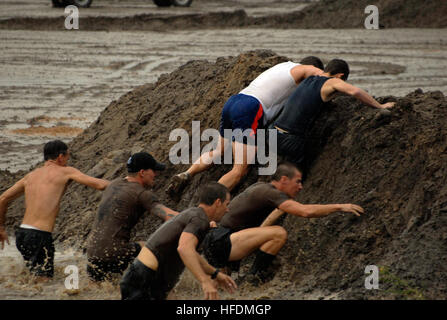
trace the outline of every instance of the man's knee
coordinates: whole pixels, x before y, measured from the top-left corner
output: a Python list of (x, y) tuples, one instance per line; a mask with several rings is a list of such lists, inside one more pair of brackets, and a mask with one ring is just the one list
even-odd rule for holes
[(287, 241), (288, 235), (287, 231), (282, 227), (280, 226), (274, 226), (275, 228), (275, 239), (278, 241), (282, 242), (283, 244)]

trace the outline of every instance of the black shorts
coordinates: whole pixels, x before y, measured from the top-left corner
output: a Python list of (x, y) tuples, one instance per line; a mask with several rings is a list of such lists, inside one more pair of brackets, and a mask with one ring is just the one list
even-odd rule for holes
[(135, 259), (124, 274), (120, 283), (121, 299), (124, 300), (162, 300), (166, 299), (168, 292), (162, 289), (157, 285), (160, 281), (160, 277), (157, 271), (150, 269), (137, 259)]
[(136, 250), (132, 250), (132, 254), (118, 260), (106, 260), (93, 257), (89, 257), (87, 267), (87, 273), (90, 279), (94, 281), (102, 281), (111, 279), (112, 273), (117, 273), (122, 274), (123, 272), (139, 253), (141, 251), (141, 247), (138, 243), (134, 243), (135, 249)]
[(23, 257), (27, 266), (33, 274), (38, 276), (53, 277), (54, 271), (54, 256), (55, 250), (53, 242), (52, 234), (49, 232), (31, 229), (22, 228), (18, 228), (15, 233), (16, 239), (16, 245)]
[(305, 163), (305, 155), (306, 139), (302, 138), (302, 137), (287, 133), (283, 133), (277, 130), (277, 153), (281, 156), (282, 160), (294, 163), (296, 165), (301, 168)]
[(203, 241), (203, 250), (204, 254), (210, 265), (211, 265), (217, 268), (222, 268), (230, 265), (229, 260), (230, 255), (232, 247), (230, 237), (232, 232), (231, 229), (226, 228), (222, 227), (218, 227), (210, 229)]

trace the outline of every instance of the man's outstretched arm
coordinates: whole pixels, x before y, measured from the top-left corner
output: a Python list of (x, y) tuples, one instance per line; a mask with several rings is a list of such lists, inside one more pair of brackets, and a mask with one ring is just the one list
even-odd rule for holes
[(293, 200), (285, 200), (278, 208), (290, 214), (307, 218), (318, 218), (326, 216), (337, 211), (348, 212), (355, 214), (357, 217), (364, 213), (363, 208), (357, 205), (353, 204), (329, 204), (325, 205), (315, 204), (309, 204), (305, 205)]
[(9, 203), (23, 194), (25, 189), (25, 184), (24, 182), (25, 178), (23, 178), (17, 182), (10, 188), (3, 193), (0, 197), (0, 235), (1, 249), (3, 250), (5, 240), (9, 245), (9, 240), (6, 231), (5, 227), (6, 219), (6, 214)]
[(395, 102), (390, 102), (381, 104), (377, 101), (365, 91), (346, 82), (340, 79), (331, 79), (332, 83), (331, 84), (336, 91), (344, 93), (350, 95), (354, 97), (365, 104), (369, 106), (381, 109), (389, 108), (394, 106)]
[(173, 210), (159, 203), (154, 203), (149, 211), (160, 218), (164, 221), (167, 221), (177, 215), (178, 215), (179, 212)]
[(72, 180), (84, 185), (91, 187), (98, 190), (104, 190), (110, 183), (110, 181), (103, 179), (95, 178), (87, 175), (83, 173), (77, 169), (72, 167), (67, 167), (67, 170), (69, 170), (68, 177)]

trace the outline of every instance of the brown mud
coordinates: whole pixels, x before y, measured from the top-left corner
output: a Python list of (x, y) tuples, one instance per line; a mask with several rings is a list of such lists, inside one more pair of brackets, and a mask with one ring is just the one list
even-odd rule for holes
[[(303, 203), (357, 203), (365, 208), (365, 215), (361, 218), (341, 213), (322, 219), (303, 219), (288, 216), (283, 223), (289, 234), (288, 242), (278, 256), (281, 266), (274, 279), (258, 288), (244, 284), (235, 297), (250, 299), (420, 299), (447, 299), (447, 293), (447, 166), (447, 101), (441, 91), (425, 92), (417, 90), (403, 97), (380, 97), (379, 101), (397, 101), (396, 107), (388, 111), (382, 111), (364, 106), (353, 98), (339, 97), (330, 103), (317, 122), (312, 134), (314, 142), (308, 152), (312, 160), (312, 167), (297, 200)], [(158, 159), (168, 164), (167, 170), (159, 175), (154, 190), (164, 204), (179, 211), (196, 204), (198, 188), (207, 181), (216, 180), (232, 166), (228, 165), (214, 166), (209, 171), (195, 177), (178, 202), (168, 198), (164, 191), (171, 176), (186, 169), (188, 165), (171, 165), (168, 158), (169, 150), (177, 141), (169, 141), (169, 133), (176, 128), (185, 128), (191, 135), (191, 121), (201, 121), (201, 129), (218, 128), (221, 109), (226, 100), (244, 87), (261, 72), (277, 63), (289, 60), (270, 51), (260, 50), (233, 57), (220, 58), (214, 63), (202, 60), (189, 62), (169, 74), (162, 75), (156, 83), (139, 86), (111, 103), (93, 124), (70, 142), (72, 165), (91, 175), (111, 179), (125, 175), (125, 162), (130, 154), (142, 150), (150, 152)], [(63, 198), (54, 236), (59, 248), (84, 248), (102, 192), (71, 184)], [(147, 215), (136, 227), (132, 238), (144, 241), (161, 223), (155, 218)], [(366, 265), (380, 266), (380, 290), (366, 290), (364, 285)], [(23, 215), (23, 201), (17, 199), (8, 210), (7, 224), (11, 235), (13, 226), (18, 226)], [(183, 279), (173, 294), (176, 299), (202, 298), (199, 288), (190, 293)], [(0, 171), (2, 192), (23, 174)], [(259, 179), (255, 165), (242, 184), (234, 190), (233, 196)], [(242, 266), (242, 272), (248, 265), (245, 261)]]
[(15, 129), (10, 132), (14, 134), (31, 135), (41, 136), (58, 137), (74, 137), (83, 131), (83, 129), (74, 127), (60, 126), (47, 127), (41, 126), (32, 126), (27, 128), (21, 129)]

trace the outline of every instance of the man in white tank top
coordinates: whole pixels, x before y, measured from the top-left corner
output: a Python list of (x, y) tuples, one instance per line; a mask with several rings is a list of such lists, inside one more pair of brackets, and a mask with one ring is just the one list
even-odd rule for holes
[(265, 125), (276, 115), (287, 98), (294, 90), (297, 86), (296, 80), (294, 78), (291, 73), (292, 69), (300, 64), (289, 61), (278, 64), (262, 73), (255, 79), (244, 89), (240, 93), (254, 97), (259, 101), (263, 108), (264, 120), (263, 125)]
[[(310, 56), (305, 58), (298, 63), (294, 63), (290, 61), (278, 64), (265, 71), (252, 81), (249, 86), (227, 100), (222, 111), (220, 127), (220, 139), (216, 149), (204, 154), (186, 171), (176, 175), (172, 179), (166, 191), (171, 195), (179, 195), (192, 178), (196, 174), (206, 170), (210, 167), (214, 159), (220, 158), (230, 140), (224, 138), (224, 130), (251, 130), (250, 136), (254, 136), (258, 128), (264, 128), (280, 113), (282, 106), (301, 81), (310, 76), (323, 73), (323, 64), (319, 58)], [(231, 171), (222, 176), (218, 182), (224, 185), (231, 191), (248, 172), (248, 165), (254, 159), (257, 149), (253, 142), (255, 139), (243, 137), (240, 141), (236, 139), (232, 141), (233, 153), (233, 167)], [(243, 152), (234, 152), (239, 149)]]

